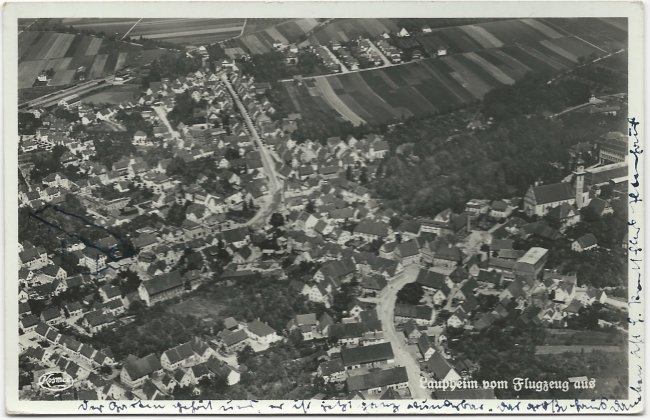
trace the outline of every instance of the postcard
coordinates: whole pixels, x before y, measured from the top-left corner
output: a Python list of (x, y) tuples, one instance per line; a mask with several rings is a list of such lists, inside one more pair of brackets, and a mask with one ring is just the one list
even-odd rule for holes
[(555, 414), (640, 413), (644, 407), (644, 152), (643, 7), (636, 2), (250, 2), (55, 2), (6, 4), (3, 23), (5, 210), (6, 406), (9, 414)]

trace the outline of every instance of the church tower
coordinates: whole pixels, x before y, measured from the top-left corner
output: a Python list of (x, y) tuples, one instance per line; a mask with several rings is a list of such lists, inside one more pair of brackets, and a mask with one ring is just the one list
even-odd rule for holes
[(584, 191), (584, 176), (586, 172), (584, 170), (584, 162), (581, 157), (580, 157), (576, 163), (576, 169), (572, 172), (575, 176), (575, 203), (577, 210), (587, 205), (585, 196)]

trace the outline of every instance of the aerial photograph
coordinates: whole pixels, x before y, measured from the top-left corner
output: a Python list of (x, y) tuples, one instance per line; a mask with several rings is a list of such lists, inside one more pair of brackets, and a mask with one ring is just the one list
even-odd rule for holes
[(18, 134), (18, 213), (17, 276), (19, 356), (14, 363), (20, 401), (327, 400), (445, 400), (628, 399), (628, 383), (628, 19), (624, 17), (539, 18), (74, 18), (18, 19)]

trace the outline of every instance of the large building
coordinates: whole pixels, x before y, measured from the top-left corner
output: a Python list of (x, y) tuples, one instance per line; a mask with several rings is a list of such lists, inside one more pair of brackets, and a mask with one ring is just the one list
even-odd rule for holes
[(514, 268), (515, 277), (534, 278), (538, 278), (544, 267), (548, 259), (548, 250), (540, 247), (532, 247), (515, 263)]
[(138, 290), (140, 298), (149, 306), (151, 306), (159, 302), (178, 296), (183, 293), (185, 288), (183, 279), (178, 271), (173, 271), (171, 272), (154, 278), (141, 284)]
[(610, 132), (602, 139), (598, 141), (599, 149), (599, 159), (601, 164), (612, 164), (626, 161), (628, 153), (628, 139), (626, 135), (619, 132)]
[(408, 376), (405, 367), (396, 367), (390, 369), (374, 371), (363, 375), (350, 376), (347, 380), (348, 391), (352, 392), (363, 391), (369, 394), (380, 394), (383, 389), (402, 389), (408, 387)]
[(564, 203), (574, 206), (579, 209), (587, 205), (589, 201), (589, 191), (585, 192), (584, 179), (586, 174), (583, 164), (579, 161), (575, 171), (574, 172), (573, 183), (563, 182), (553, 184), (530, 186), (524, 198), (524, 212), (530, 216), (536, 215), (541, 217), (545, 215), (552, 209)]

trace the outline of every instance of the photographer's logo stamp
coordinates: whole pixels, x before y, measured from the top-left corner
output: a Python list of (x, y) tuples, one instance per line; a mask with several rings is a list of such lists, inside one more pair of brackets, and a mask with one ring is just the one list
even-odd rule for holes
[(64, 372), (49, 372), (44, 374), (39, 378), (38, 383), (39, 387), (48, 391), (55, 392), (62, 391), (72, 387), (74, 382), (72, 377), (68, 374)]

